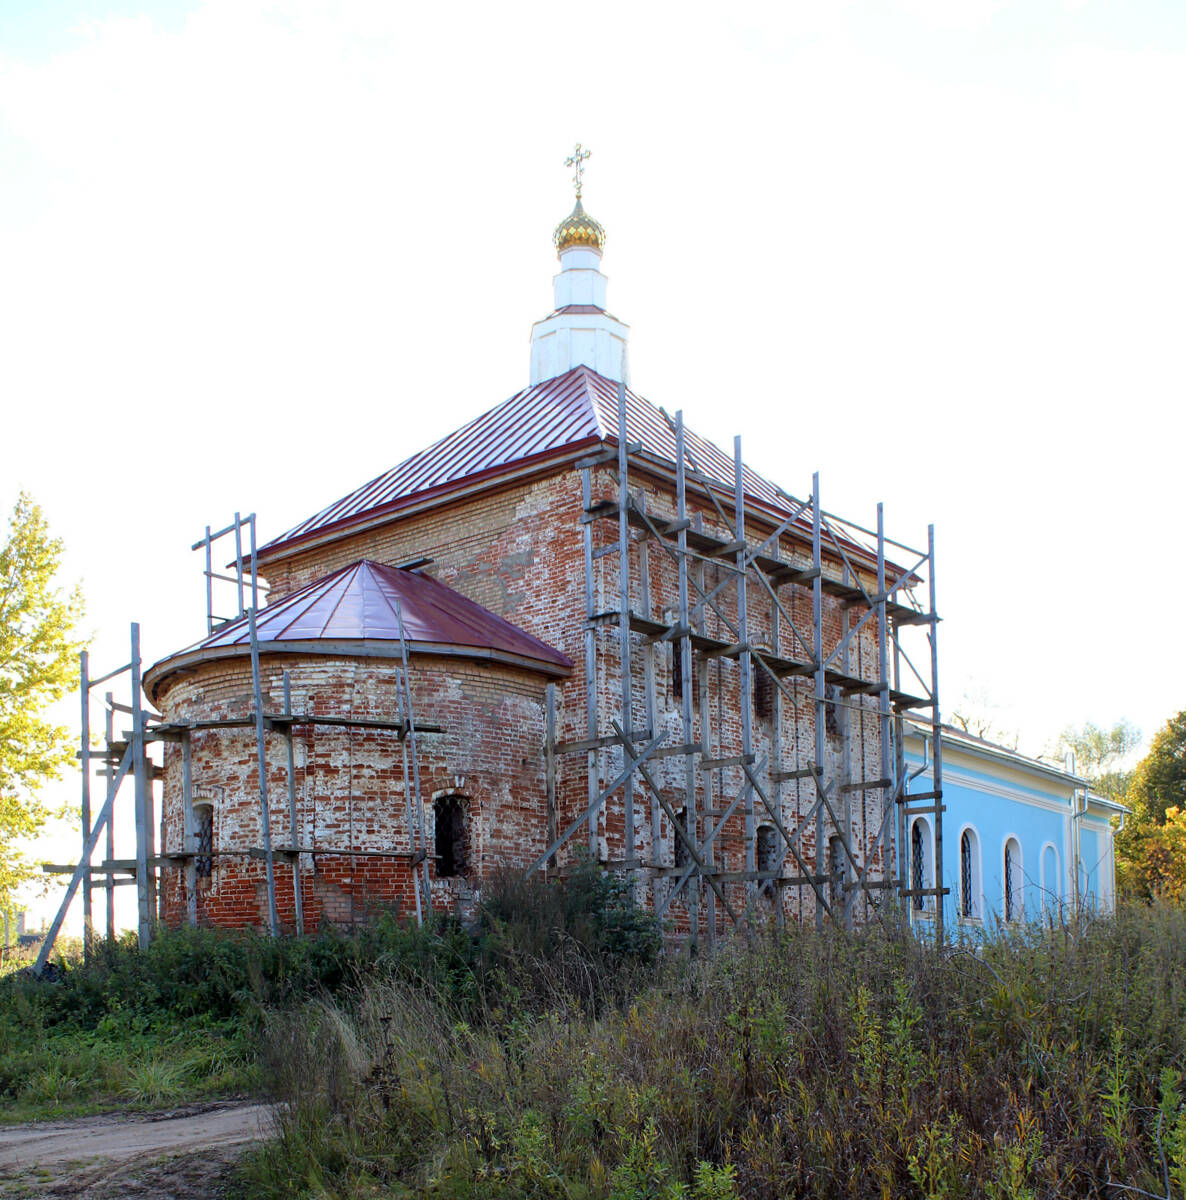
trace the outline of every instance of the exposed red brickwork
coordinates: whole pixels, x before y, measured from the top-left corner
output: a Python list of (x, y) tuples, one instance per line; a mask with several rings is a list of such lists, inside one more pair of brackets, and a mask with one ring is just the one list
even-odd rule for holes
[[(418, 755), (429, 851), (433, 845), (433, 796), (464, 796), (472, 873), (466, 878), (439, 879), (430, 860), (434, 907), (463, 905), (480, 873), (542, 851), (546, 819), (543, 767), (543, 683), (524, 671), (422, 656), (413, 669), (413, 711), (422, 722), (440, 725), (444, 732), (418, 736)], [(394, 731), (299, 724), (293, 733), (297, 827), (306, 926), (314, 929), (324, 918), (343, 925), (363, 919), (378, 906), (396, 906), (406, 914), (415, 908), (403, 746)], [(192, 734), (192, 788), (195, 799), (213, 802), (214, 854), (210, 878), (194, 880), (198, 922), (232, 926), (266, 924), (265, 864), (257, 855), (263, 842), (254, 728), (196, 729)], [(394, 721), (398, 712), (393, 662), (264, 655), (262, 667), (266, 711), (283, 712), (282, 670), (290, 672), (294, 712)], [(253, 711), (249, 658), (212, 663), (177, 679), (164, 698), (162, 713), (171, 721), (245, 717)], [(289, 813), (285, 739), (281, 732), (268, 734), (268, 806), (274, 847), (294, 846)], [(182, 747), (174, 742), (166, 750), (164, 796), (165, 854), (183, 850)], [(188, 902), (186, 869), (181, 865), (164, 872), (165, 914), (170, 922), (186, 920)], [(286, 928), (294, 927), (293, 872), (290, 862), (276, 858), (275, 873), (279, 915)]]
[[(557, 738), (563, 743), (587, 738), (585, 637), (592, 637), (597, 671), (595, 733), (604, 737), (623, 718), (617, 624), (612, 614), (587, 626), (580, 472), (566, 469), (415, 515), (264, 565), (273, 600), (362, 557), (392, 564), (428, 556), (435, 577), (566, 653), (576, 668), (558, 687)], [(418, 717), (444, 725), (444, 736), (422, 738), (422, 788), (429, 819), (435, 794), (469, 796), (473, 832), (472, 885), (500, 864), (524, 866), (543, 851), (548, 820), (544, 758), (544, 681), (522, 672), (417, 656), (412, 665)], [(306, 919), (351, 923), (377, 904), (414, 905), (401, 753), (393, 734), (300, 729), (296, 737), (299, 843), (320, 848), (301, 857)], [(883, 792), (839, 791), (841, 785), (883, 776), (876, 697), (849, 695), (838, 705), (822, 763), (833, 810), (805, 823), (817, 793), (812, 779), (781, 777), (804, 771), (816, 755), (812, 679), (791, 676), (770, 687), (752, 723), (753, 768), (783, 827), (794, 832), (802, 864), (783, 854), (773, 866), (784, 879), (829, 870), (828, 845), (840, 824), (872, 881), (885, 879), (893, 828), (882, 840)], [(215, 873), (198, 887), (199, 919), (220, 923), (258, 923), (264, 918), (263, 865), (243, 852), (260, 844), (254, 734), (244, 729), (194, 734), (194, 794), (211, 791), (217, 812)], [(766, 886), (727, 877), (756, 867), (760, 827), (773, 822), (739, 766), (693, 772), (690, 794), (683, 755), (652, 758), (648, 768), (674, 812), (693, 807), (698, 843), (733, 805), (711, 848), (726, 899), (735, 911), (814, 912), (814, 895), (806, 886)], [(638, 899), (661, 907), (678, 874), (672, 821), (636, 778), (634, 844), (627, 845), (624, 798), (620, 790), (560, 853), (561, 866), (583, 849), (607, 864), (640, 863)], [(348, 659), (264, 659), (269, 709), (280, 710), (280, 667), (291, 670), (295, 704), (325, 714), (396, 717), (391, 665)], [(735, 758), (743, 749), (739, 658), (695, 653), (691, 739), (708, 759)], [(637, 733), (666, 734), (664, 748), (685, 744), (680, 695), (673, 687), (672, 644), (632, 637), (630, 722)], [(786, 584), (773, 596), (750, 571), (747, 611), (751, 642), (786, 658), (811, 659), (811, 588)], [(173, 683), (163, 705), (169, 718), (194, 719), (244, 714), (251, 709), (248, 659), (211, 665)], [(670, 554), (635, 528), (630, 539), (630, 607), (637, 615), (672, 622), (678, 609), (678, 572)], [(556, 825), (562, 830), (586, 809), (592, 787), (604, 790), (622, 767), (619, 747), (557, 756)], [(695, 633), (724, 642), (736, 642), (737, 592), (732, 561), (699, 559), (688, 570), (691, 601), (718, 589), (715, 603), (692, 611)], [(592, 521), (595, 616), (619, 609), (616, 520)], [(666, 912), (676, 929), (729, 927), (722, 905), (702, 882), (686, 888)], [(268, 755), (275, 843), (289, 843), (283, 739), (272, 734)], [(877, 622), (869, 620), (852, 639), (844, 672), (865, 679), (877, 678)], [(164, 813), (170, 850), (181, 846), (180, 749), (169, 749)], [(823, 597), (823, 647), (826, 655), (868, 610)], [(659, 525), (675, 517), (671, 484), (631, 477)], [(708, 498), (690, 499), (689, 515), (700, 529), (728, 541), (733, 536)], [(166, 905), (172, 921), (186, 918), (183, 869), (168, 875)], [(277, 897), (283, 921), (292, 921), (292, 870), (277, 865)], [(433, 903), (445, 907), (466, 899), (465, 883), (435, 882)], [(593, 499), (616, 499), (616, 482), (608, 467), (593, 476)], [(784, 537), (775, 550), (808, 566), (811, 550)], [(757, 523), (747, 531), (759, 539), (773, 531)], [(842, 566), (831, 562), (825, 570), (839, 580)]]

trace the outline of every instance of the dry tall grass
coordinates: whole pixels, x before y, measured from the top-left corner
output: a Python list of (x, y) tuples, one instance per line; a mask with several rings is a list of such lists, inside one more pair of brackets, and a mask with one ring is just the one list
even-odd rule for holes
[[(1144, 907), (1069, 927), (1037, 929), (973, 947), (934, 947), (872, 929), (855, 934), (807, 929), (772, 932), (748, 945), (738, 940), (709, 960), (663, 962), (646, 982), (591, 978), (571, 993), (579, 959), (589, 977), (616, 971), (568, 946), (555, 992), (505, 1001), (488, 986), (480, 1008), (406, 981), (374, 983), (345, 1003), (320, 1002), (274, 1020), (269, 1033), (269, 1078), (287, 1109), (276, 1141), (247, 1166), (243, 1186), (254, 1196), (604, 1197), (613, 1200), (745, 1197), (946, 1197), (1186, 1196), (1186, 1117), (1181, 1076), (1186, 1059), (1186, 911)], [(522, 960), (523, 978), (547, 979), (548, 962)], [(618, 1001), (590, 1007), (590, 992)], [(504, 979), (513, 996), (516, 968), (510, 964)]]

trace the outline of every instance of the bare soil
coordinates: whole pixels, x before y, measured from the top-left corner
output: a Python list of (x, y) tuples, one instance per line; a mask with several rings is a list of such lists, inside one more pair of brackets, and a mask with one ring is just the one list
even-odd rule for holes
[(68, 1197), (91, 1200), (214, 1200), (228, 1196), (226, 1185), (233, 1162), (247, 1145), (270, 1135), (272, 1110), (267, 1105), (234, 1102), (196, 1105), (152, 1114), (113, 1114), (0, 1128), (0, 1198), (7, 1200)]

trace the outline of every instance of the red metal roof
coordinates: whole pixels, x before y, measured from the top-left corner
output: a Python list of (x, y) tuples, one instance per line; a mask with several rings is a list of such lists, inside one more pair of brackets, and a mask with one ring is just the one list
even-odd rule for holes
[[(310, 584), (259, 611), (256, 618), (257, 636), (264, 649), (275, 643), (343, 641), (399, 642), (401, 614), (408, 648), (460, 653), (473, 650), (474, 655), (541, 665), (550, 674), (567, 673), (573, 664), (564, 654), (429, 576), (363, 559)], [(249, 618), (232, 621), (195, 646), (155, 665), (145, 676), (154, 688), (172, 664), (202, 659), (207, 652), (250, 647)]]
[[(531, 386), (319, 512), (262, 548), (262, 556), (340, 525), (344, 529), (370, 515), (397, 510), (404, 505), (450, 489), (478, 477), (494, 477), (515, 465), (598, 442), (617, 442), (617, 384), (583, 365), (557, 377)], [(627, 388), (627, 437), (653, 456), (674, 463), (676, 451), (673, 429), (661, 409)], [(698, 467), (731, 494), (734, 486), (733, 457), (685, 427), (686, 447)], [(774, 485), (746, 466), (743, 477), (746, 494), (778, 515), (789, 515), (788, 498)]]

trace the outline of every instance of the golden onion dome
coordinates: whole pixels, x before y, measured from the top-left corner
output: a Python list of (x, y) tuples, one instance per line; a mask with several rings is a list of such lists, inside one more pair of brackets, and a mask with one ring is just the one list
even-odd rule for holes
[(578, 196), (573, 210), (554, 230), (554, 241), (558, 254), (569, 248), (578, 247), (586, 247), (601, 252), (605, 241), (605, 230), (598, 222), (586, 213)]

